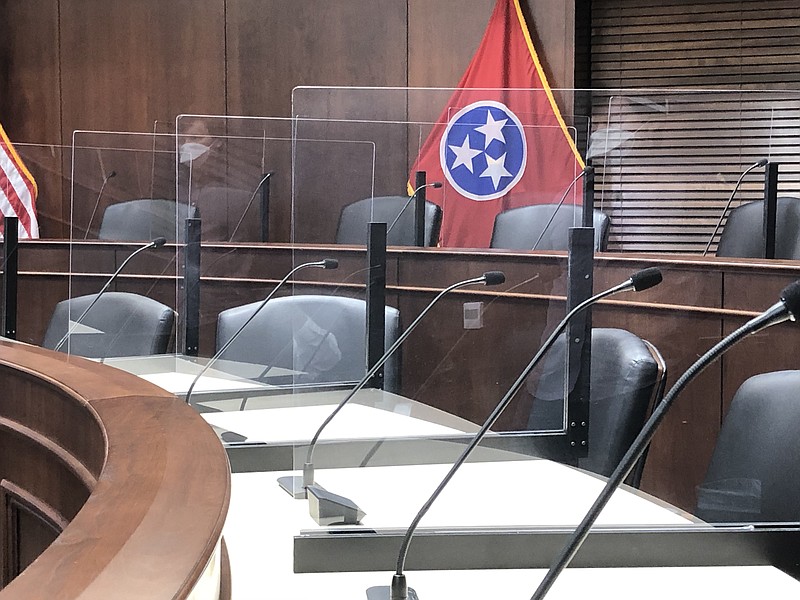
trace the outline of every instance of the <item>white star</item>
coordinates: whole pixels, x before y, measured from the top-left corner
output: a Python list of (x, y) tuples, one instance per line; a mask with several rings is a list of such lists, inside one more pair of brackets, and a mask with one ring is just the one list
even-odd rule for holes
[(485, 138), (485, 144), (484, 148), (487, 148), (493, 140), (498, 140), (505, 145), (505, 139), (502, 130), (509, 119), (504, 119), (497, 121), (494, 120), (492, 116), (491, 111), (487, 111), (487, 120), (485, 125), (475, 128), (479, 132), (484, 134)]
[(494, 159), (487, 154), (486, 156), (487, 164), (487, 168), (479, 177), (490, 177), (493, 182), (495, 190), (499, 189), (499, 184), (502, 177), (512, 177), (512, 174), (506, 169), (504, 164), (505, 162), (506, 154), (504, 154), (497, 159)]
[(453, 170), (460, 165), (464, 165), (473, 174), (473, 160), (475, 156), (481, 154), (482, 150), (472, 149), (469, 144), (469, 136), (467, 136), (461, 146), (449, 145), (448, 147), (453, 151), (456, 156), (456, 158), (450, 170)]

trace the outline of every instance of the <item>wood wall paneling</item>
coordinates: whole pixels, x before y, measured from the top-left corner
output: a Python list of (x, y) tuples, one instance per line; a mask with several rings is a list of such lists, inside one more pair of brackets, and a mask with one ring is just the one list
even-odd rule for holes
[(299, 85), (362, 86), (406, 86), (406, 3), (393, 0), (356, 0), (345, 2), (274, 0), (229, 0), (227, 9), (228, 63), (228, 108), (230, 114), (285, 116), (291, 115), (291, 90)]
[[(60, 76), (58, 0), (31, 0), (24, 2), (3, 2), (0, 6), (0, 20), (3, 24), (3, 34), (0, 38), (0, 121), (12, 141), (24, 141), (58, 145), (61, 141), (61, 80)], [(60, 236), (64, 216), (62, 212), (62, 187), (60, 151), (53, 149), (54, 156), (50, 156), (46, 149), (28, 149), (18, 148), (37, 181), (40, 192), (37, 208), (42, 235)]]
[(61, 139), (59, 100), (60, 94), (58, 0), (30, 0), (25, 2), (3, 2), (0, 8), (4, 32), (0, 41), (0, 81), (3, 85), (0, 97), (0, 121), (12, 140), (34, 140), (44, 143), (58, 144)]
[(177, 114), (194, 112), (220, 114), (225, 112), (225, 77), (224, 0), (178, 0), (165, 3), (159, 0), (138, 0), (134, 2), (91, 0), (61, 2), (63, 141), (70, 144), (72, 131), (80, 129), (119, 131), (152, 131), (156, 120), (170, 122)]
[(461, 78), (481, 40), (496, 0), (471, 0), (466, 10), (463, 0), (439, 0), (435, 2), (424, 0), (408, 0), (408, 85), (412, 87), (455, 87)]

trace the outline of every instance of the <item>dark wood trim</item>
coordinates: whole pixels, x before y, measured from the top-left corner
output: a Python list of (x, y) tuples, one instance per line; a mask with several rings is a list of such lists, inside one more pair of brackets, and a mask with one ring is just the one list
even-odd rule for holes
[[(68, 522), (59, 512), (26, 490), (5, 479), (0, 479), (0, 560), (0, 591), (21, 573), (33, 557), (31, 554), (40, 553), (64, 530)], [(30, 530), (26, 530), (22, 523), (24, 515), (33, 518), (39, 529), (43, 528), (44, 532), (37, 534)], [(23, 540), (28, 549), (27, 553), (23, 549)]]

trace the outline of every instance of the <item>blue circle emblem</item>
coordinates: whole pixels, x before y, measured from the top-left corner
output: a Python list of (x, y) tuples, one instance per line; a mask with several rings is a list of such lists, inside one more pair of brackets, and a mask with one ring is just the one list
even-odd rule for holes
[(458, 111), (449, 122), (440, 142), (440, 161), (443, 172), (449, 183), (462, 195), (472, 200), (483, 201), (491, 200), (504, 196), (518, 183), (525, 171), (527, 152), (526, 140), (521, 122), (515, 114), (504, 104), (494, 101), (481, 101), (469, 105)]

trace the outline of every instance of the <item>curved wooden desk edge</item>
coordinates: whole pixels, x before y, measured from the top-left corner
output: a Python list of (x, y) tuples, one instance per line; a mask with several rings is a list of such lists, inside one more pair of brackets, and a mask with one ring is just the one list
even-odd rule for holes
[(178, 399), (144, 380), (98, 363), (12, 342), (0, 342), (0, 365), (7, 374), (17, 372), (40, 388), (44, 397), (48, 389), (84, 407), (102, 429), (105, 440), (103, 465), (89, 498), (54, 543), (0, 593), (2, 600), (49, 598), (97, 600), (136, 598), (187, 598), (217, 551), (230, 499), (230, 472), (226, 454), (217, 437), (197, 413)]

